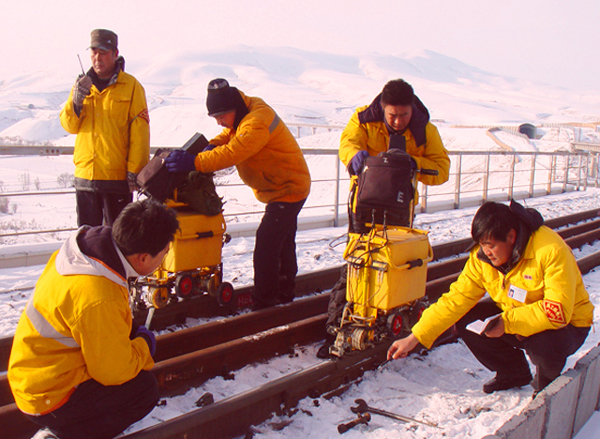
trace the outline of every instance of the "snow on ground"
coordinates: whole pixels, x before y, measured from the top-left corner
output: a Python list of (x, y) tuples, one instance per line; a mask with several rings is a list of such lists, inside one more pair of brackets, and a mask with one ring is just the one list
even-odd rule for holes
[[(594, 127), (564, 127), (557, 124), (599, 121), (598, 94), (579, 95), (565, 89), (534, 84), (485, 72), (429, 50), (403, 57), (377, 54), (344, 56), (286, 48), (261, 48), (237, 46), (226, 50), (173, 52), (147, 62), (125, 52), (128, 69), (145, 86), (150, 113), (152, 146), (181, 146), (197, 131), (210, 138), (220, 131), (213, 119), (206, 117), (206, 84), (215, 77), (224, 77), (248, 95), (263, 97), (287, 123), (309, 123), (333, 127), (344, 126), (357, 106), (369, 104), (389, 79), (402, 77), (413, 85), (416, 93), (427, 106), (448, 150), (458, 151), (502, 150), (487, 130), (494, 126), (516, 126), (527, 121), (538, 126), (541, 139), (530, 141), (503, 131), (495, 137), (516, 151), (542, 151), (569, 150), (569, 141), (599, 141)], [(395, 438), (478, 438), (491, 433), (530, 402), (531, 388), (485, 395), (480, 387), (492, 374), (477, 363), (462, 343), (453, 343), (420, 356), (395, 361), (376, 371), (367, 372), (361, 383), (339, 398), (300, 401), (300, 410), (281, 431), (268, 422), (257, 428), (257, 438), (310, 437), (316, 439), (338, 437), (336, 425), (355, 418), (349, 410), (355, 398), (362, 398), (374, 406), (440, 425), (440, 429), (400, 423), (374, 416), (369, 425), (350, 430), (344, 437)], [(61, 64), (49, 72), (37, 72), (12, 78), (0, 78), (0, 144), (35, 143), (72, 146), (75, 138), (63, 131), (57, 118), (79, 70)], [(38, 197), (1, 196), (16, 191), (60, 189), (59, 176), (67, 177), (73, 173), (72, 157), (20, 157), (0, 156), (0, 207), (6, 201), (6, 212), (0, 214), (1, 233), (30, 229), (75, 227), (75, 203), (73, 195), (46, 195)], [(196, 408), (193, 403), (205, 392), (211, 392), (217, 400), (320, 361), (315, 356), (317, 344), (298, 348), (296, 358), (278, 357), (264, 364), (248, 366), (235, 373), (236, 380), (214, 379), (180, 397), (173, 398), (131, 428), (131, 432)], [(0, 336), (11, 335), (43, 266), (0, 270)], [(297, 239), (300, 273), (342, 263), (344, 227), (300, 232)], [(416, 215), (415, 226), (428, 231), (432, 244), (468, 237), (475, 208)], [(528, 200), (525, 204), (539, 209), (546, 219), (600, 207), (598, 188)], [(237, 287), (252, 283), (252, 261), (253, 238), (237, 238), (223, 248), (224, 276)], [(245, 188), (227, 188), (225, 213), (262, 209)], [(326, 132), (325, 128), (314, 128), (319, 134), (301, 139), (302, 148), (338, 149), (339, 132)], [(0, 254), (12, 251), (15, 244), (37, 245), (65, 240), (64, 234), (0, 239)], [(331, 202), (333, 192), (328, 184), (315, 183), (302, 215), (312, 216), (323, 213), (309, 207)], [(336, 162), (319, 156), (308, 159), (313, 180), (331, 177)], [(591, 272), (584, 279), (599, 315), (600, 296), (599, 273)], [(580, 351), (569, 360), (568, 368), (600, 339), (594, 331)], [(481, 168), (481, 159), (463, 164), (466, 170)], [(230, 220), (248, 221), (257, 219), (241, 215)], [(198, 325), (204, 321), (188, 319), (187, 325)], [(530, 169), (527, 160), (521, 160), (522, 169)], [(218, 177), (233, 182), (235, 175)], [(448, 190), (443, 185), (430, 192)], [(301, 128), (304, 137), (312, 128)], [(578, 254), (593, 251), (591, 246)], [(330, 242), (342, 242), (335, 248)]]
[[(274, 418), (257, 427), (254, 437), (268, 439), (310, 436), (315, 439), (337, 437), (337, 425), (356, 418), (349, 410), (356, 398), (365, 399), (370, 405), (420, 420), (438, 424), (439, 428), (404, 423), (374, 416), (368, 426), (361, 426), (346, 433), (347, 439), (362, 437), (374, 438), (479, 438), (492, 433), (511, 417), (521, 411), (531, 399), (530, 387), (487, 395), (481, 391), (482, 384), (492, 377), (492, 373), (481, 366), (462, 343), (458, 342), (435, 349), (422, 356), (416, 355), (389, 363), (379, 370), (367, 372), (362, 381), (343, 395), (330, 400), (306, 398), (299, 403), (299, 413), (291, 417)], [(130, 428), (134, 431), (196, 409), (195, 402), (206, 392), (212, 393), (216, 401), (322, 361), (315, 357), (318, 344), (296, 347), (296, 357), (281, 356), (260, 364), (247, 366), (235, 372), (235, 380), (216, 377), (183, 395), (167, 399), (166, 405), (155, 409), (150, 415)], [(44, 267), (32, 267), (0, 270), (0, 335), (11, 335), (32, 290), (18, 288), (32, 286)], [(342, 264), (343, 244), (335, 247), (329, 245), (346, 232), (344, 227), (299, 232), (297, 238), (300, 273)], [(415, 227), (428, 230), (432, 245), (470, 236), (470, 222), (477, 208), (416, 215)], [(547, 219), (600, 207), (600, 189), (590, 190), (525, 200), (527, 206), (537, 208)], [(252, 260), (253, 238), (237, 238), (223, 248), (224, 276), (237, 287), (252, 283)], [(585, 284), (596, 307), (595, 319), (600, 318), (600, 271), (584, 275)], [(572, 367), (576, 360), (600, 342), (600, 333), (592, 332), (579, 352), (570, 358), (566, 368)], [(578, 258), (600, 250), (600, 243), (574, 252)], [(207, 319), (187, 319), (186, 326), (202, 324)]]

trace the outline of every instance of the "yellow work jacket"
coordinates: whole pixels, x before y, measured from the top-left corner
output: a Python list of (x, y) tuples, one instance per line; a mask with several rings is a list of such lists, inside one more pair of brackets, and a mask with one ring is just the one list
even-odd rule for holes
[(297, 202), (307, 198), (311, 183), (309, 170), (300, 147), (288, 128), (271, 107), (258, 97), (248, 97), (239, 91), (248, 109), (248, 113), (241, 121), (236, 129), (225, 129), (209, 142), (218, 146), (212, 150), (200, 153), (194, 161), (197, 171), (208, 173), (234, 166), (236, 166), (241, 179), (252, 189), (257, 199), (263, 203), (278, 202)]
[(122, 384), (134, 378), (142, 370), (150, 370), (154, 364), (146, 341), (140, 337), (130, 340), (132, 320), (126, 279), (97, 260), (84, 255), (78, 248), (74, 234), (65, 243), (62, 248), (51, 256), (19, 321), (14, 338), (8, 369), (8, 379), (18, 408), (28, 414), (36, 415), (51, 412), (66, 402), (77, 385), (92, 378), (106, 386)]
[[(450, 286), (450, 290), (424, 312), (421, 318), (412, 329), (413, 334), (425, 347), (430, 347), (441, 334), (474, 307), (487, 292), (501, 310), (506, 333), (527, 337), (543, 331), (562, 328), (568, 324), (578, 327), (588, 327), (592, 325), (594, 307), (584, 286), (581, 274), (572, 251), (558, 234), (546, 226), (542, 226), (532, 234), (520, 260), (505, 276), (493, 266), (477, 257), (480, 246), (474, 248), (459, 278)], [(527, 294), (523, 303), (508, 296), (512, 286), (524, 290)]]
[(79, 118), (75, 112), (71, 93), (60, 115), (61, 124), (66, 131), (72, 134), (77, 134), (74, 151), (75, 177), (91, 181), (120, 180), (127, 180), (127, 171), (136, 174), (148, 163), (150, 139), (149, 130), (149, 119), (144, 87), (132, 76), (120, 70), (116, 81), (107, 87), (100, 93), (94, 84), (89, 94), (84, 100)]
[[(340, 159), (346, 167), (357, 152), (365, 149), (372, 157), (380, 153), (388, 150), (389, 140), (389, 133), (383, 121), (361, 123), (359, 119), (359, 113), (365, 110), (370, 106), (363, 106), (356, 110), (341, 135), (339, 154)], [(425, 145), (417, 145), (414, 137), (409, 128), (405, 131), (404, 136), (406, 140), (406, 152), (413, 157), (419, 169), (438, 170), (438, 176), (418, 174), (416, 179), (427, 185), (441, 185), (449, 179), (450, 160), (437, 129), (432, 123), (428, 122), (425, 128), (426, 140)]]

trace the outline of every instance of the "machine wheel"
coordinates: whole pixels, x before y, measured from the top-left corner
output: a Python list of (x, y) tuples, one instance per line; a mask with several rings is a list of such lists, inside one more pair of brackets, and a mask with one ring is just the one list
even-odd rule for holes
[(356, 328), (353, 332), (351, 338), (351, 345), (354, 350), (366, 350), (369, 332), (366, 328)]
[(220, 273), (214, 273), (210, 278), (208, 282), (207, 289), (209, 295), (213, 297), (217, 297), (219, 288), (222, 284), (222, 277)]
[(217, 300), (220, 305), (224, 307), (230, 307), (233, 303), (234, 293), (234, 289), (232, 285), (227, 282), (223, 282), (225, 283), (221, 283), (217, 289)]
[(410, 327), (414, 326), (420, 319), (424, 311), (428, 306), (428, 304), (422, 300), (418, 300), (414, 306), (412, 307), (410, 319)]
[(149, 293), (153, 307), (157, 309), (163, 308), (168, 305), (169, 299), (169, 289), (164, 287), (149, 287)]
[(185, 299), (191, 297), (194, 287), (194, 279), (191, 275), (187, 274), (180, 274), (176, 276), (175, 288), (176, 294), (180, 297)]
[(404, 325), (404, 315), (400, 312), (394, 312), (388, 316), (386, 324), (389, 334), (394, 337), (398, 337), (401, 333), (403, 329)]

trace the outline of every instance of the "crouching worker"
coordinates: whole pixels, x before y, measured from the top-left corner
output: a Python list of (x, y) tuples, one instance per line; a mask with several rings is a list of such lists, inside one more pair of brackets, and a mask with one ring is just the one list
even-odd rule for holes
[[(497, 375), (483, 385), (483, 392), (488, 393), (532, 384), (535, 395), (560, 375), (568, 357), (577, 351), (585, 340), (592, 324), (594, 307), (583, 284), (582, 277), (571, 250), (559, 235), (543, 224), (542, 216), (535, 209), (527, 209), (512, 200), (510, 206), (488, 201), (477, 211), (472, 224), (472, 238), (478, 244), (472, 251), (462, 273), (446, 294), (426, 310), (408, 337), (394, 342), (388, 352), (388, 359), (405, 357), (419, 342), (429, 348), (441, 333), (455, 323), (460, 336), (478, 360)], [(480, 334), (468, 329), (469, 323), (495, 316)], [(533, 381), (525, 352), (537, 368)]]
[(128, 279), (149, 274), (156, 270), (166, 253), (179, 225), (174, 212), (150, 199), (129, 204), (119, 215), (113, 226), (81, 227), (51, 257), (41, 276), (18, 324), (9, 361), (8, 378), (17, 406), (33, 422), (44, 427), (33, 438), (86, 439), (105, 439), (112, 438), (149, 413), (158, 401), (158, 385), (151, 370), (156, 343), (153, 333), (132, 321), (128, 292)]

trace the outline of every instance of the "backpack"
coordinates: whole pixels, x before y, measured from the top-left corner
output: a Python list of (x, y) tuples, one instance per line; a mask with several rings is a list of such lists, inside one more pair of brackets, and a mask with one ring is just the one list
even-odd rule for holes
[(376, 224), (383, 224), (384, 212), (387, 225), (411, 226), (412, 221), (412, 203), (414, 196), (413, 178), (414, 172), (411, 156), (401, 149), (393, 148), (376, 156), (370, 156), (365, 159), (365, 164), (358, 178), (355, 211), (357, 221), (371, 223), (374, 215)]

